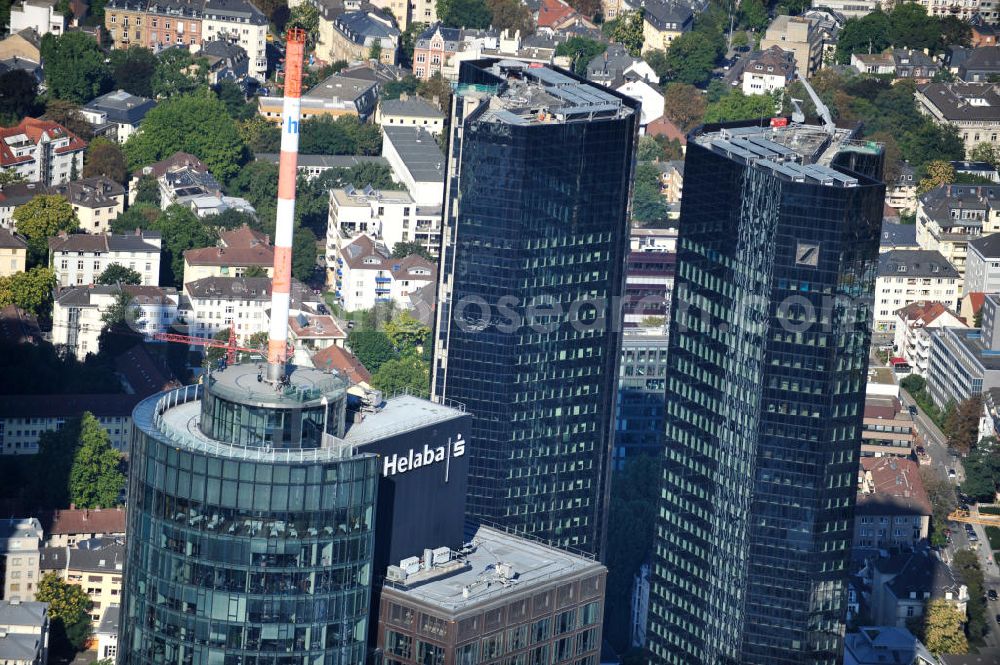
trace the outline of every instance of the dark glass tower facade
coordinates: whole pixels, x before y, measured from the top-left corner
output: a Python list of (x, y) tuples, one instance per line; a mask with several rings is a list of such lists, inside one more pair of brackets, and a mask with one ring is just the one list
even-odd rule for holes
[(717, 663), (833, 665), (841, 661), (849, 551), (870, 336), (869, 329), (884, 187), (881, 182), (882, 148), (851, 139), (850, 132), (779, 123), (775, 126), (706, 126), (689, 137), (679, 235), (678, 268), (669, 337), (666, 395), (666, 452), (655, 548), (648, 637), (654, 663), (709, 665)]
[(208, 377), (205, 386), (190, 386), (144, 399), (134, 410), (127, 526), (127, 557), (124, 573), (119, 665), (336, 665), (365, 663), (371, 586), (376, 493), (380, 464), (376, 454), (358, 454), (351, 447), (337, 444), (345, 429), (346, 381), (316, 370), (290, 368), (290, 385), (278, 388), (259, 381), (255, 365), (236, 365)]
[(468, 511), (473, 518), (541, 538), (551, 544), (594, 552), (601, 550), (612, 445), (625, 259), (628, 249), (627, 210), (639, 112), (637, 102), (559, 70), (522, 63), (485, 61), (463, 62), (453, 104), (433, 384), (435, 394), (462, 402), (472, 414)]

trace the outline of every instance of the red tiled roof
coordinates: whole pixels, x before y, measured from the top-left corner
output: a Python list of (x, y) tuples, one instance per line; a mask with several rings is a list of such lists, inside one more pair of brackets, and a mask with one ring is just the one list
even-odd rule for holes
[(948, 308), (943, 303), (923, 301), (909, 304), (897, 311), (897, 314), (907, 322), (915, 323), (919, 322), (926, 326), (944, 314), (948, 312)]
[(253, 247), (259, 245), (270, 245), (269, 236), (259, 231), (252, 229), (246, 225), (244, 225), (236, 229), (220, 232), (220, 241), (223, 246), (228, 248), (247, 247)]
[(985, 292), (970, 292), (966, 297), (969, 301), (974, 315), (978, 313), (982, 307), (985, 301)]
[(44, 524), (47, 520), (51, 523), (44, 529), (45, 533), (51, 535), (87, 534), (91, 533), (100, 534), (124, 534), (126, 513), (122, 508), (110, 509), (70, 509), (57, 510), (43, 516), (41, 520)]
[(664, 136), (671, 140), (677, 139), (682, 146), (686, 145), (686, 135), (680, 128), (664, 116), (662, 116), (648, 125), (646, 129), (647, 135), (656, 136)]
[(237, 229), (220, 234), (221, 246), (188, 250), (184, 252), (185, 261), (191, 265), (257, 266), (266, 267), (274, 266), (274, 251), (267, 235), (244, 226)]
[(902, 407), (900, 402), (895, 396), (887, 399), (875, 398), (866, 400), (864, 408), (864, 418), (870, 418), (893, 419), (901, 411)]
[(538, 12), (537, 27), (552, 27), (559, 24), (577, 12), (568, 4), (562, 0), (542, 0)]
[(87, 143), (58, 123), (28, 117), (24, 119), (16, 126), (7, 128), (0, 128), (0, 166), (11, 166), (29, 161), (33, 158), (27, 155), (20, 157), (16, 157), (14, 152), (4, 139), (23, 134), (37, 146), (43, 135), (47, 135), (51, 138), (69, 138), (68, 144), (55, 150), (56, 154), (63, 154), (86, 148)]
[(310, 315), (306, 314), (304, 317), (306, 321), (306, 326), (301, 324), (299, 316), (289, 316), (289, 330), (299, 338), (346, 338), (346, 335), (332, 317), (327, 315)]
[(334, 345), (318, 352), (312, 356), (312, 360), (315, 367), (322, 370), (334, 369), (340, 372), (353, 383), (370, 383), (371, 375), (361, 362), (350, 352), (338, 346)]
[(867, 472), (871, 473), (873, 492), (858, 492), (855, 515), (932, 515), (932, 510), (930, 501), (921, 481), (918, 464), (906, 458), (886, 457), (875, 458), (865, 457), (860, 460), (859, 481)]

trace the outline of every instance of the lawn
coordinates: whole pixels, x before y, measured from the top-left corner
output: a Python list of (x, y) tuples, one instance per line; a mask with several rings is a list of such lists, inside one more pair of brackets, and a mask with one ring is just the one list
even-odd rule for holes
[(1000, 507), (994, 506), (979, 506), (978, 509), (979, 513), (983, 514), (994, 515), (1000, 515)]
[(1000, 527), (989, 526), (984, 528), (992, 550), (1000, 550)]

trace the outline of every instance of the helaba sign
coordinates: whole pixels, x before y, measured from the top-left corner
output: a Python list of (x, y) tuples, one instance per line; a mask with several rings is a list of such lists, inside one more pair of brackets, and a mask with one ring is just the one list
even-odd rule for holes
[(445, 462), (445, 482), (449, 482), (450, 458), (463, 456), (465, 452), (465, 443), (460, 433), (454, 440), (450, 437), (445, 445), (435, 447), (425, 444), (422, 450), (412, 448), (406, 453), (386, 455), (383, 460), (383, 477), (389, 477), (441, 462)]

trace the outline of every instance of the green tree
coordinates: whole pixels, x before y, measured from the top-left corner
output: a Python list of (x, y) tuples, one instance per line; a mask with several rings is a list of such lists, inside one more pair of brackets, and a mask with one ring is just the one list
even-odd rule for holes
[(509, 30), (513, 33), (519, 31), (522, 37), (532, 34), (536, 28), (531, 11), (526, 5), (516, 0), (486, 0), (486, 4), (491, 16), (491, 26), (498, 30)]
[(182, 289), (183, 283), (183, 252), (189, 249), (211, 246), (215, 243), (215, 236), (194, 214), (189, 208), (174, 204), (166, 209), (151, 226), (152, 230), (160, 231), (162, 237), (161, 272), (161, 284), (172, 285)]
[(376, 39), (372, 44), (369, 49), (368, 55), (368, 59), (377, 62), (381, 62), (382, 48), (381, 39)]
[(422, 323), (407, 311), (402, 311), (391, 320), (384, 325), (384, 331), (392, 344), (400, 353), (405, 353), (419, 350), (427, 343), (431, 332), (430, 328)]
[(423, 32), (428, 26), (428, 24), (420, 21), (412, 21), (402, 33), (400, 39), (399, 53), (400, 55), (400, 64), (412, 69), (415, 41)]
[(623, 468), (613, 471), (609, 511), (606, 562), (608, 568), (604, 628), (604, 635), (619, 652), (629, 648), (631, 593), (634, 576), (652, 550), (661, 475), (661, 460), (654, 457), (640, 456), (627, 459)]
[(433, 259), (430, 253), (421, 243), (412, 241), (402, 241), (396, 243), (393, 247), (391, 255), (392, 258), (402, 258), (416, 254), (432, 262)]
[(954, 168), (948, 161), (937, 160), (926, 164), (924, 177), (919, 181), (917, 189), (918, 194), (923, 194), (939, 186), (950, 184), (955, 182), (956, 173)]
[(693, 85), (675, 82), (671, 82), (664, 88), (664, 114), (681, 129), (686, 132), (691, 130), (702, 121), (707, 107), (705, 95)]
[(70, 203), (63, 197), (56, 195), (40, 195), (15, 210), (13, 216), (15, 229), (27, 239), (28, 247), (28, 265), (48, 265), (48, 240), (62, 232), (75, 232), (78, 228), (78, 220)]
[(417, 94), (426, 100), (431, 101), (437, 98), (437, 102), (441, 111), (447, 116), (450, 111), (450, 100), (452, 92), (451, 84), (442, 76), (440, 72), (435, 72), (432, 76), (425, 80), (419, 82), (417, 89)]
[(657, 161), (663, 158), (664, 152), (663, 146), (653, 137), (648, 135), (644, 135), (639, 139), (636, 156), (639, 161)]
[(971, 160), (989, 163), (995, 167), (1000, 163), (1000, 152), (991, 143), (979, 143), (974, 147), (969, 156)]
[(388, 336), (383, 332), (375, 330), (353, 330), (348, 335), (347, 344), (352, 352), (370, 372), (375, 373), (385, 363), (396, 358), (396, 352)]
[(105, 329), (111, 328), (118, 332), (127, 334), (133, 331), (133, 324), (141, 317), (141, 308), (136, 306), (135, 299), (130, 293), (123, 288), (119, 288), (115, 294), (114, 300), (103, 313), (101, 317)]
[(275, 153), (280, 151), (280, 127), (276, 124), (268, 121), (256, 114), (245, 120), (238, 122), (238, 130), (241, 138), (251, 153)]
[(766, 3), (759, 0), (745, 0), (739, 5), (740, 26), (753, 30), (758, 31), (764, 30), (768, 26), (770, 19)]
[(56, 283), (54, 272), (49, 268), (38, 265), (24, 272), (19, 272), (12, 275), (0, 278), (0, 307), (15, 305), (38, 316), (47, 317), (51, 310), (53, 293)]
[(123, 185), (127, 180), (127, 173), (124, 154), (118, 144), (104, 137), (95, 137), (90, 143), (87, 149), (85, 162), (82, 174), (86, 178), (97, 176), (104, 176)]
[(35, 108), (38, 91), (37, 79), (23, 69), (12, 69), (0, 75), (0, 124), (7, 125), (14, 125), (23, 118), (32, 114)]
[(193, 55), (186, 49), (173, 48), (164, 51), (157, 56), (156, 68), (151, 80), (151, 86), (153, 94), (160, 99), (193, 93), (207, 86), (208, 78), (208, 62), (206, 58)]
[(155, 205), (158, 212), (161, 200), (161, 196), (158, 183), (155, 178), (149, 175), (142, 175), (138, 180), (136, 186), (136, 196), (132, 206), (143, 204)]
[(108, 91), (112, 81), (104, 56), (95, 40), (85, 33), (73, 31), (57, 36), (51, 33), (44, 35), (41, 44), (41, 56), (45, 64), (45, 76), (50, 96), (83, 104)]
[(430, 373), (428, 363), (413, 355), (407, 355), (402, 357), (388, 360), (381, 365), (372, 375), (372, 386), (388, 395), (405, 391), (416, 396), (425, 398), (429, 396)]
[(663, 221), (667, 215), (667, 207), (666, 202), (660, 191), (659, 170), (654, 166), (647, 163), (640, 163), (636, 168), (634, 179), (632, 207), (632, 216), (635, 221), (646, 224)]
[(93, 133), (93, 129), (80, 112), (79, 105), (70, 101), (50, 97), (46, 103), (44, 118), (62, 125), (71, 132), (84, 139), (90, 139)]
[[(48, 612), (51, 622), (60, 624), (60, 628), (68, 634), (71, 628), (86, 622), (89, 629), (90, 621), (88, 614), (93, 603), (81, 586), (68, 583), (60, 578), (55, 572), (49, 572), (44, 575), (39, 582), (35, 596), (36, 601), (49, 603)], [(77, 649), (82, 649), (86, 640), (81, 640), (77, 639), (72, 646)], [(83, 638), (89, 637), (89, 632), (84, 632)]]
[(398, 80), (389, 81), (382, 86), (380, 97), (385, 100), (397, 99), (404, 93), (410, 95), (415, 94), (421, 81), (412, 75), (408, 75)]
[(944, 599), (937, 599), (929, 601), (926, 605), (923, 624), (924, 642), (926, 647), (935, 655), (944, 654), (964, 654), (968, 652), (968, 642), (963, 630), (962, 622), (963, 618), (958, 609), (950, 602)]
[(978, 501), (992, 503), (995, 499), (997, 488), (1000, 483), (1000, 454), (990, 448), (976, 447), (963, 462), (965, 474), (965, 479), (961, 487), (962, 491)]
[(436, 4), (438, 17), (444, 26), (458, 28), (483, 29), (489, 27), (492, 17), (485, 0), (437, 0)]
[(776, 101), (773, 95), (745, 95), (740, 89), (734, 89), (727, 95), (715, 103), (709, 105), (705, 113), (704, 120), (707, 123), (766, 118), (772, 116), (776, 113)]
[(585, 37), (575, 36), (557, 45), (556, 55), (571, 58), (573, 71), (578, 75), (585, 76), (589, 62), (606, 51), (608, 47), (605, 43)]
[[(213, 363), (223, 358), (227, 355), (227, 350), (223, 347), (206, 347), (205, 358), (206, 362)], [(222, 342), (228, 342), (230, 335), (230, 328), (226, 328), (219, 331), (212, 336), (214, 340)]]
[(110, 263), (97, 278), (96, 283), (104, 285), (142, 285), (142, 275), (138, 272), (119, 263)]
[(643, 35), (644, 23), (642, 12), (638, 11), (621, 12), (615, 20), (605, 23), (604, 34), (613, 41), (622, 45), (634, 56), (639, 56), (642, 50), (644, 39)]
[(13, 170), (0, 170), (0, 187), (10, 184), (14, 184), (26, 182), (24, 176)]
[(930, 501), (932, 509), (932, 525), (931, 542), (937, 546), (943, 545), (945, 540), (944, 531), (946, 527), (948, 515), (957, 507), (957, 502), (954, 485), (940, 476), (938, 472), (928, 466), (921, 466), (919, 471), (922, 483)]
[(890, 46), (890, 24), (888, 16), (879, 9), (863, 17), (848, 19), (838, 37), (836, 55), (837, 62), (844, 64), (849, 64), (851, 56), (855, 53), (880, 53)]
[(111, 445), (108, 433), (91, 413), (85, 412), (81, 420), (79, 444), (75, 454), (70, 475), (70, 500), (79, 508), (110, 508), (119, 503), (119, 496), (125, 486), (125, 477), (120, 468), (121, 456)]
[(335, 119), (329, 116), (311, 118), (303, 122), (300, 140), (300, 154), (331, 154), (372, 155), (379, 154), (381, 150), (381, 134), (377, 125), (364, 125), (354, 116), (341, 116)]
[(941, 35), (941, 23), (936, 17), (928, 17), (926, 9), (915, 2), (897, 2), (889, 14), (889, 28), (888, 37), (891, 44), (898, 47), (906, 47), (919, 49), (936, 47)]
[(948, 446), (954, 450), (964, 455), (969, 453), (972, 448), (978, 441), (978, 430), (980, 415), (982, 411), (982, 395), (975, 395), (958, 403), (945, 422), (943, 432), (948, 438)]
[(246, 97), (240, 85), (229, 79), (224, 79), (215, 88), (215, 92), (220, 101), (224, 104), (230, 117), (236, 120), (247, 120), (254, 117), (258, 117), (256, 106), (252, 104), (247, 103)]
[(300, 226), (295, 229), (293, 238), (292, 271), (294, 278), (304, 282), (308, 281), (318, 267), (316, 261), (318, 252), (316, 236), (311, 229)]
[(152, 81), (158, 66), (158, 60), (151, 50), (140, 46), (132, 46), (126, 49), (114, 49), (110, 55), (110, 68), (115, 87), (135, 95), (149, 98), (154, 96)]
[(971, 27), (969, 23), (955, 16), (950, 15), (940, 18), (940, 38), (936, 50), (941, 51), (945, 49), (949, 46), (958, 46), (967, 47), (971, 46)]
[(709, 81), (716, 61), (721, 53), (724, 43), (720, 36), (702, 31), (693, 31), (684, 34), (673, 40), (666, 53), (666, 67), (668, 75), (672, 80), (693, 85), (702, 85)]
[(215, 176), (227, 180), (237, 174), (248, 155), (235, 122), (227, 113), (225, 105), (207, 90), (202, 93), (171, 98), (162, 102), (145, 116), (143, 123), (143, 131), (134, 134), (125, 142), (125, 152), (131, 169), (163, 159), (178, 151), (188, 152), (198, 156)]

